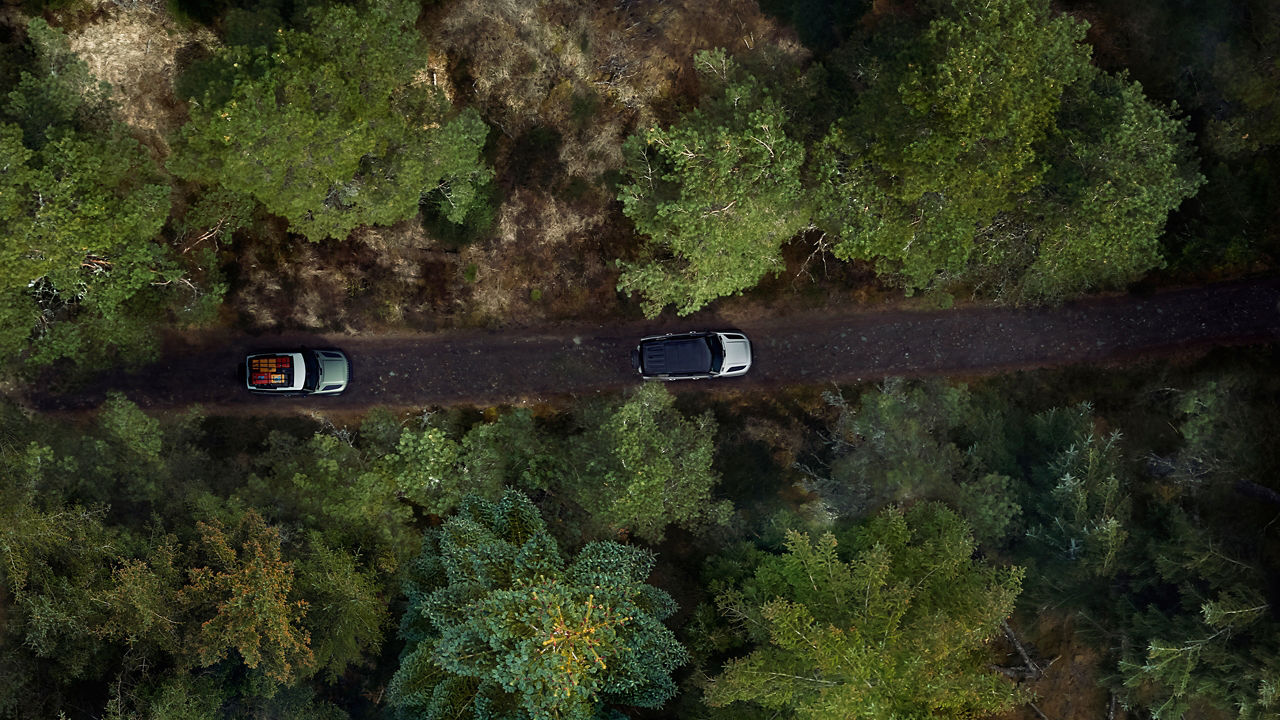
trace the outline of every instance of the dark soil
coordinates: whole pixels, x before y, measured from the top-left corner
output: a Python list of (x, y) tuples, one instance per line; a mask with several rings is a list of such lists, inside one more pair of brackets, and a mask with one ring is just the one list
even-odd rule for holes
[[(326, 335), (295, 333), (249, 336), (214, 333), (167, 338), (163, 360), (136, 373), (109, 373), (72, 392), (31, 391), (27, 405), (42, 411), (80, 410), (97, 406), (109, 391), (120, 391), (144, 408), (160, 409), (198, 404), (220, 411), (339, 412), (381, 405), (419, 408), (433, 405), (547, 402), (622, 389), (638, 382), (629, 360), (630, 350), (640, 336), (692, 328), (725, 329), (732, 326), (713, 313), (702, 313), (681, 321), (644, 321), (627, 324), (557, 326), (514, 331), (478, 330), (376, 335)], [(1147, 294), (1099, 297), (1047, 310), (982, 306), (940, 311), (834, 308), (738, 321), (737, 328), (752, 338), (756, 361), (748, 377), (734, 380), (676, 384), (678, 390), (742, 392), (785, 386), (868, 381), (894, 375), (973, 375), (1082, 363), (1123, 364), (1142, 357), (1197, 353), (1214, 346), (1273, 343), (1280, 339), (1280, 278), (1272, 277)], [(254, 396), (246, 392), (237, 370), (246, 352), (299, 346), (343, 348), (352, 359), (352, 387), (341, 397), (289, 399)]]

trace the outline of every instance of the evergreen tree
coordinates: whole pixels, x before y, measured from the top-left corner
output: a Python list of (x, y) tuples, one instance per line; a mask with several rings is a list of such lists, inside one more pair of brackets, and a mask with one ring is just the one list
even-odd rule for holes
[[(1154, 562), (1154, 571), (1134, 577), (1129, 606), (1133, 609), (1124, 626), (1130, 639), (1118, 665), (1129, 702), (1146, 707), (1155, 720), (1185, 717), (1193, 707), (1207, 705), (1244, 720), (1272, 718), (1280, 708), (1276, 676), (1280, 671), (1280, 624), (1275, 619), (1263, 574), (1253, 564), (1232, 556), (1224, 547), (1183, 512), (1173, 508), (1165, 518), (1165, 531), (1154, 535), (1146, 552)], [(1133, 607), (1132, 601), (1138, 598), (1147, 599)]]
[(803, 486), (818, 496), (824, 512), (834, 517), (860, 518), (890, 503), (907, 503), (922, 499), (942, 500), (962, 514), (982, 543), (1000, 544), (1021, 509), (1014, 479), (1007, 473), (1020, 469), (1002, 456), (1010, 429), (1002, 416), (984, 414), (987, 409), (963, 385), (953, 386), (941, 381), (909, 381), (892, 377), (877, 388), (865, 391), (854, 405), (837, 392), (824, 392), (824, 399), (837, 412), (814, 455), (796, 466), (804, 473)]
[(1031, 247), (1009, 248), (994, 242), (986, 262), (998, 266), (1001, 251), (1033, 258), (1023, 270), (1016, 286), (1006, 291), (1014, 300), (1052, 303), (1097, 287), (1119, 287), (1162, 265), (1160, 239), (1167, 216), (1204, 184), (1191, 148), (1191, 136), (1183, 123), (1170, 115), (1178, 108), (1164, 109), (1144, 96), (1140, 85), (1121, 76), (1098, 73), (1087, 83), (1077, 83), (1064, 94), (1056, 128), (1043, 153), (1051, 168), (1042, 187), (1043, 199), (1031, 207), (1032, 222), (1037, 229), (1024, 240)]
[(974, 543), (965, 523), (954, 513), (937, 504), (922, 503), (905, 512), (891, 508), (873, 517), (841, 550), (835, 536), (827, 534), (816, 541), (796, 531), (789, 532), (785, 554), (766, 558), (741, 588), (723, 593), (716, 599), (723, 612), (742, 625), (757, 645), (749, 655), (730, 661), (705, 689), (706, 702), (714, 707), (736, 702), (752, 702), (788, 718), (965, 718), (1002, 712), (1014, 706), (1019, 694), (1007, 680), (987, 669), (986, 645), (1012, 611), (1023, 573), (1017, 568), (1000, 570), (973, 559)]
[(715, 446), (716, 423), (709, 412), (690, 418), (674, 408), (674, 396), (661, 384), (651, 383), (638, 388), (621, 406), (609, 409), (603, 417), (584, 423), (588, 429), (575, 439), (572, 454), (577, 458), (561, 483), (579, 505), (589, 511), (591, 521), (614, 532), (623, 530), (651, 543), (661, 542), (669, 525), (692, 529), (712, 524), (727, 524), (734, 508), (728, 500), (714, 500), (711, 493), (721, 478), (712, 469)]
[(554, 487), (565, 472), (565, 450), (562, 442), (540, 426), (530, 410), (526, 408), (517, 408), (502, 415), (494, 421), (477, 425), (469, 430), (462, 440), (460, 462), (472, 493), (478, 488), (484, 488), (482, 494), (489, 495), (492, 489), (510, 486), (532, 491)]
[(810, 167), (818, 200), (817, 225), (837, 239), (833, 251), (840, 258), (875, 262), (878, 273), (913, 290), (962, 286), (1014, 303), (1051, 303), (1095, 288), (1121, 286), (1162, 263), (1159, 241), (1166, 216), (1203, 183), (1190, 148), (1190, 135), (1173, 113), (1145, 98), (1139, 85), (1090, 66), (1084, 24), (1066, 16), (1052, 16), (1047, 0), (965, 1), (933, 4), (924, 30), (898, 29), (860, 47), (853, 41), (839, 64), (858, 93), (851, 112), (844, 111), (812, 152)]
[(593, 718), (605, 702), (658, 708), (675, 693), (670, 673), (685, 661), (685, 651), (661, 622), (676, 608), (665, 592), (644, 584), (654, 559), (647, 551), (611, 542), (589, 543), (567, 565), (534, 505), (518, 491), (510, 491), (496, 503), (472, 497), (436, 531), (429, 533), (406, 588), (410, 602), (401, 625), (406, 647), (400, 665), (388, 689), (390, 701), (404, 717), (489, 719)]
[(1031, 514), (1034, 522), (1027, 532), (1028, 538), (1041, 546), (1037, 553), (1048, 562), (1041, 572), (1051, 584), (1067, 578), (1083, 587), (1098, 579), (1113, 577), (1121, 568), (1130, 522), (1129, 480), (1117, 431), (1102, 437), (1094, 434), (1092, 408), (1086, 403), (1073, 408), (1051, 410), (1033, 417), (1032, 423), (1033, 441), (1047, 458), (1033, 466), (1030, 474), (1032, 495)]
[(308, 603), (295, 597), (293, 564), (282, 557), (278, 530), (267, 525), (256, 511), (247, 510), (230, 533), (218, 520), (198, 524), (201, 536), (199, 552), (206, 565), (189, 569), (189, 582), (181, 591), (179, 597), (194, 619), (187, 631), (187, 653), (196, 666), (206, 667), (227, 659), (233, 650), (246, 667), (258, 671), (274, 682), (286, 684), (315, 664), (309, 634), (300, 626)]
[(358, 554), (353, 554), (347, 547), (328, 547), (318, 532), (309, 533), (306, 553), (297, 564), (297, 593), (307, 599), (307, 613), (301, 621), (309, 637), (315, 668), (329, 682), (335, 682), (348, 667), (368, 658), (376, 657), (381, 646), (388, 617), (388, 597), (380, 590), (385, 578), (375, 569), (360, 567)]
[(624, 144), (627, 183), (618, 190), (624, 213), (634, 221), (637, 231), (649, 237), (651, 257), (640, 263), (622, 262), (618, 290), (641, 295), (646, 314), (653, 318), (671, 303), (684, 316), (720, 297), (741, 292), (782, 267), (780, 246), (807, 225), (799, 174), (805, 148), (787, 135), (789, 115), (770, 88), (743, 69), (722, 50), (698, 52), (694, 62), (705, 90), (701, 105), (669, 128), (651, 127)]
[(345, 238), (357, 225), (388, 225), (418, 213), (419, 204), (430, 199), (450, 221), (460, 223), (480, 198), (476, 191), (492, 175), (479, 156), (488, 130), (473, 109), (454, 114), (441, 90), (422, 77), (428, 55), (414, 26), (420, 7), (410, 0), (372, 0), (359, 8), (341, 4), (317, 6), (306, 12), (308, 30), (281, 29), (254, 44), (230, 44), (197, 73), (206, 82), (192, 89), (191, 120), (184, 128), (169, 168), (178, 175), (252, 197), (308, 239)]
[(838, 257), (875, 261), (881, 274), (898, 274), (908, 289), (930, 287), (940, 273), (964, 270), (974, 250), (975, 235), (1000, 214), (1017, 208), (1021, 196), (1039, 183), (1043, 168), (1035, 147), (1051, 132), (1063, 89), (1089, 73), (1089, 48), (1082, 43), (1086, 26), (1066, 16), (1050, 17), (1047, 0), (963, 1), (938, 5), (939, 13), (920, 34), (905, 40), (900, 48), (882, 51), (893, 56), (877, 63), (870, 85), (859, 97), (853, 113), (837, 123), (821, 146), (817, 162), (823, 193), (820, 226), (840, 238), (834, 250)]
[(125, 129), (109, 121), (103, 87), (93, 83), (85, 64), (71, 53), (66, 35), (34, 17), (28, 25), (28, 34), (35, 51), (35, 63), (0, 105), (0, 297), (0, 359), (11, 359), (24, 351), (33, 351), (32, 359), (41, 365), (64, 357), (94, 365), (106, 364), (118, 353), (134, 361), (145, 359), (156, 349), (151, 326), (166, 302), (156, 287), (183, 274), (164, 246), (152, 242), (169, 215), (169, 188), (158, 180), (150, 159)]

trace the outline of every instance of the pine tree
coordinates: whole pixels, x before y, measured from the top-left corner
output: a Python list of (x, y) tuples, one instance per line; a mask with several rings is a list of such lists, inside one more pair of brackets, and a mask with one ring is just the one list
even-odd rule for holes
[(291, 229), (314, 241), (345, 238), (357, 225), (386, 225), (414, 216), (425, 199), (437, 203), (446, 219), (459, 224), (480, 199), (477, 191), (491, 176), (480, 155), (487, 129), (474, 110), (453, 113), (443, 92), (418, 75), (427, 67), (427, 55), (414, 25), (420, 6), (409, 0), (371, 0), (358, 8), (340, 4), (316, 6), (306, 12), (309, 30), (278, 29), (270, 39), (257, 45), (231, 45), (218, 51), (203, 75), (213, 79), (193, 89), (191, 117), (168, 165), (178, 176), (222, 187), (238, 195), (251, 196), (271, 212), (288, 220)]
[(235, 656), (247, 667), (258, 671), (274, 682), (287, 684), (314, 665), (309, 635), (300, 625), (308, 603), (295, 598), (293, 564), (282, 557), (278, 530), (267, 525), (255, 510), (247, 510), (230, 532), (217, 520), (198, 524), (201, 537), (200, 552), (207, 565), (190, 569), (188, 583), (178, 596), (194, 620), (187, 630), (186, 651), (194, 665), (206, 667)]
[(410, 603), (401, 625), (406, 649), (389, 688), (389, 699), (405, 718), (591, 719), (605, 702), (658, 708), (675, 693), (669, 673), (685, 661), (685, 651), (661, 622), (675, 607), (668, 595), (643, 583), (652, 568), (653, 556), (646, 551), (610, 542), (588, 544), (566, 565), (534, 505), (521, 493), (510, 491), (497, 503), (471, 497), (436, 531), (429, 534), (406, 589)]
[(28, 33), (36, 53), (35, 63), (0, 105), (0, 279), (0, 361), (27, 351), (38, 365), (66, 357), (94, 367), (108, 363), (118, 354), (136, 362), (146, 358), (157, 349), (151, 326), (166, 303), (155, 285), (183, 274), (165, 247), (154, 242), (170, 210), (169, 188), (159, 181), (150, 158), (124, 128), (109, 121), (104, 88), (93, 82), (86, 65), (71, 52), (66, 36), (37, 17), (28, 23)]
[(653, 318), (671, 303), (684, 316), (720, 297), (741, 292), (782, 267), (780, 246), (807, 225), (798, 171), (804, 159), (804, 146), (788, 136), (788, 114), (771, 89), (744, 70), (722, 50), (697, 53), (694, 62), (705, 88), (702, 104), (669, 128), (651, 127), (625, 143), (627, 184), (618, 189), (624, 213), (634, 221), (638, 232), (648, 236), (652, 257), (641, 263), (622, 262), (618, 290), (641, 295), (646, 314)]
[(727, 523), (734, 509), (728, 500), (714, 500), (711, 493), (721, 478), (712, 470), (716, 425), (710, 413), (689, 417), (674, 408), (674, 396), (658, 383), (643, 385), (618, 407), (611, 408), (574, 441), (573, 455), (577, 460), (560, 483), (581, 507), (590, 509), (591, 520), (614, 532), (625, 531), (650, 543), (661, 542), (669, 524), (689, 529)]
[(1089, 72), (1089, 48), (1081, 44), (1086, 26), (1066, 16), (1051, 17), (1046, 0), (964, 1), (944, 4), (925, 30), (883, 53), (891, 58), (877, 61), (870, 87), (859, 97), (855, 110), (835, 125), (821, 147), (817, 158), (824, 195), (820, 226), (840, 238), (834, 250), (838, 257), (876, 261), (880, 273), (898, 276), (908, 289), (929, 288), (939, 273), (958, 272), (970, 261), (978, 230), (1017, 206), (1019, 197), (1038, 184), (1042, 170), (1036, 147), (1051, 131), (1063, 89)]
[(723, 593), (716, 599), (723, 613), (743, 626), (757, 645), (749, 655), (730, 661), (705, 689), (706, 702), (714, 707), (745, 701), (797, 718), (964, 718), (996, 713), (1012, 707), (1019, 694), (1007, 680), (987, 669), (986, 645), (1012, 610), (1023, 575), (1018, 567), (1000, 571), (973, 558), (974, 541), (958, 515), (937, 504), (921, 503), (904, 512), (893, 508), (875, 516), (842, 549), (830, 533), (816, 540), (795, 531), (788, 533), (785, 555), (767, 557), (743, 586)]

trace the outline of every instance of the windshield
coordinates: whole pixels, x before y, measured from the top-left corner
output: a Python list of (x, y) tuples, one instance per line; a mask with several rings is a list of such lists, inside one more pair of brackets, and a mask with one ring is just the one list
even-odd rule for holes
[(320, 369), (314, 353), (310, 351), (303, 351), (302, 354), (305, 371), (305, 376), (303, 385), (303, 389), (309, 392), (314, 391), (318, 385), (321, 379)]
[(711, 363), (710, 372), (715, 373), (719, 373), (722, 368), (724, 360), (724, 352), (722, 343), (717, 336), (705, 338), (711, 353)]

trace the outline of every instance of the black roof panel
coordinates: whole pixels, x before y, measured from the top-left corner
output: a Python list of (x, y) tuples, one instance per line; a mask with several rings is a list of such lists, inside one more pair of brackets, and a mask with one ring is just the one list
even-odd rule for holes
[(712, 362), (712, 354), (705, 336), (690, 337), (686, 335), (669, 338), (658, 338), (643, 342), (641, 348), (642, 373), (649, 375), (691, 374), (709, 372)]

